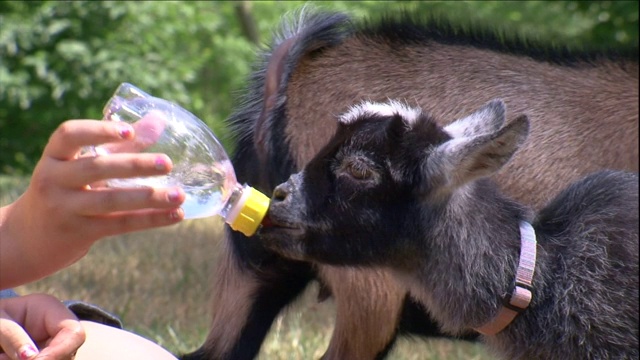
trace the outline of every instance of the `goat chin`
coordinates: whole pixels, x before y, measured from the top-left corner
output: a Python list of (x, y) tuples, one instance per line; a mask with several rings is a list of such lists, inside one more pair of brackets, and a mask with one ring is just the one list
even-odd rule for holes
[(289, 259), (302, 261), (309, 260), (305, 255), (304, 247), (305, 231), (301, 228), (268, 227), (270, 228), (262, 228), (258, 235), (259, 240), (266, 248), (279, 254)]

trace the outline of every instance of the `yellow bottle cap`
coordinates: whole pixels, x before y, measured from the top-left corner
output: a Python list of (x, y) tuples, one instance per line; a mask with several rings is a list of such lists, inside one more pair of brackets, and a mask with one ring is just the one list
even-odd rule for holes
[(229, 223), (230, 227), (234, 230), (241, 232), (248, 237), (254, 235), (266, 214), (269, 206), (270, 199), (259, 191), (251, 187), (247, 186), (244, 189), (243, 194), (244, 204), (239, 204), (242, 206), (238, 214), (233, 221)]

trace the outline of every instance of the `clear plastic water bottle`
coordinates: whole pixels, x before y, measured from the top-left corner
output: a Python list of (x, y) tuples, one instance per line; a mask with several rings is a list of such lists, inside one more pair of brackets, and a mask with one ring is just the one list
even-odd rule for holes
[(173, 170), (168, 175), (134, 178), (112, 179), (107, 180), (107, 187), (163, 187), (178, 186), (183, 188), (186, 194), (186, 199), (182, 206), (186, 219), (202, 218), (220, 214), (233, 229), (250, 236), (256, 232), (267, 211), (269, 204), (269, 198), (248, 185), (242, 185), (237, 182), (233, 167), (224, 149), (206, 124), (189, 112), (177, 105), (165, 100), (151, 96), (131, 84), (122, 83), (103, 109), (104, 121), (125, 121), (134, 127), (136, 136), (133, 140), (121, 143), (109, 143), (85, 149), (94, 155), (114, 153), (148, 152), (163, 153), (169, 156), (173, 163)]

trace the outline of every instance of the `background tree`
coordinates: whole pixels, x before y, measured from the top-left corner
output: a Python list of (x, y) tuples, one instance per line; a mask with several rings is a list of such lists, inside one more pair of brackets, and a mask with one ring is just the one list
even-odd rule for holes
[[(101, 108), (120, 82), (128, 81), (152, 94), (178, 103), (205, 121), (222, 140), (224, 145), (231, 149), (222, 120), (231, 112), (235, 97), (250, 70), (257, 49), (269, 42), (281, 16), (303, 5), (303, 1), (269, 1), (211, 2), (189, 1), (150, 2), (58, 1), (0, 1), (0, 174), (29, 174), (50, 134), (59, 123), (69, 118), (101, 118)], [(351, 12), (354, 16), (379, 15), (392, 8), (404, 7), (415, 13), (432, 13), (464, 24), (470, 21), (491, 24), (570, 46), (611, 47), (638, 47), (638, 1), (512, 1), (457, 2), (441, 1), (334, 1), (314, 3), (320, 7)]]

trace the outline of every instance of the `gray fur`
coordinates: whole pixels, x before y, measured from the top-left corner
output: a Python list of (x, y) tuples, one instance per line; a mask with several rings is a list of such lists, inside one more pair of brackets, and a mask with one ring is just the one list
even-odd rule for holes
[(501, 100), (497, 99), (488, 103), (480, 109), (472, 114), (448, 125), (444, 129), (453, 137), (461, 137), (495, 132), (497, 130), (504, 124), (505, 118), (505, 103)]
[[(430, 150), (433, 154), (427, 158), (425, 169), (430, 178), (444, 178), (440, 185), (448, 197), (449, 192), (477, 178), (489, 176), (498, 171), (513, 155), (523, 143), (529, 132), (529, 122), (526, 116), (521, 116), (500, 130), (505, 118), (505, 104), (501, 101), (492, 101), (471, 115), (446, 126), (444, 130), (453, 135), (453, 139)], [(442, 190), (437, 194), (442, 196)]]

